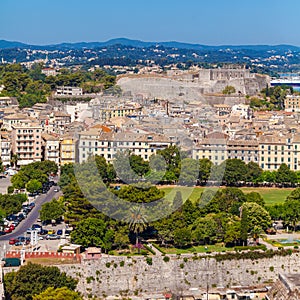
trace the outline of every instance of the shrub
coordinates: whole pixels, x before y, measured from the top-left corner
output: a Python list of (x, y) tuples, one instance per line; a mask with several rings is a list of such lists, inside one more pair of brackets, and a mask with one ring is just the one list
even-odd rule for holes
[(120, 262), (120, 267), (123, 267), (125, 264), (125, 262), (123, 261)]
[(163, 260), (165, 261), (163, 262), (169, 262), (170, 258), (169, 256), (164, 256)]
[(272, 272), (274, 271), (274, 266), (270, 266), (269, 270)]
[(184, 267), (184, 263), (182, 263), (178, 266), (181, 266), (179, 267), (183, 269)]
[(151, 257), (148, 257), (146, 258), (146, 262), (148, 265), (152, 265), (153, 261), (152, 263), (152, 258)]
[(107, 262), (106, 265), (107, 268), (110, 268), (111, 264), (110, 262)]

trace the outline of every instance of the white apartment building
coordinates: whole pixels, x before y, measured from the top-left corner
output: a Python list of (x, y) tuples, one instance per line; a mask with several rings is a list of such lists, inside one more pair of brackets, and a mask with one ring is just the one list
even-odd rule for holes
[(82, 88), (78, 87), (64, 86), (60, 86), (62, 87), (57, 87), (55, 95), (60, 96), (79, 96), (83, 95), (83, 91)]
[(42, 135), (43, 145), (43, 158), (46, 160), (52, 161), (59, 165), (60, 161), (60, 141), (59, 137), (54, 136), (49, 134), (44, 134)]
[(11, 155), (11, 142), (9, 138), (8, 137), (1, 134), (0, 137), (0, 142), (1, 160), (4, 166), (10, 165)]
[(85, 131), (79, 133), (79, 144), (78, 148), (79, 161), (80, 163), (86, 160), (90, 156), (98, 155), (104, 157), (109, 162), (113, 160), (115, 155), (118, 151), (124, 151), (129, 150), (133, 154), (141, 156), (145, 160), (149, 160), (151, 155), (156, 154), (157, 150), (166, 148), (173, 144), (170, 140), (164, 136), (150, 133), (148, 134), (141, 134), (129, 132), (109, 133), (105, 133), (97, 128), (92, 128), (92, 129)]

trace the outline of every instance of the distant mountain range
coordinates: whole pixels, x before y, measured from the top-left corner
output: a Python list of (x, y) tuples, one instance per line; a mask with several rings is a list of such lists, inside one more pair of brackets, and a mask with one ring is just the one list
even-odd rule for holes
[(300, 51), (300, 47), (289, 45), (228, 45), (212, 46), (206, 45), (185, 43), (173, 41), (165, 42), (146, 42), (138, 40), (133, 40), (125, 38), (117, 38), (102, 42), (85, 42), (69, 43), (65, 43), (46, 45), (31, 45), (19, 42), (14, 41), (0, 40), (0, 49), (11, 49), (15, 48), (28, 49), (42, 49), (46, 50), (67, 49), (92, 49), (116, 45), (129, 46), (141, 48), (145, 48), (153, 46), (161, 46), (171, 48), (197, 50), (222, 50), (231, 49), (236, 51), (241, 50), (264, 51)]

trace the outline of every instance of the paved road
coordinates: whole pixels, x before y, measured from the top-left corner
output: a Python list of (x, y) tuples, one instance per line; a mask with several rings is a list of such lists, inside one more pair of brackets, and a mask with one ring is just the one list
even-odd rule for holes
[(35, 201), (35, 206), (25, 219), (22, 221), (12, 233), (4, 235), (0, 237), (0, 241), (6, 241), (10, 239), (11, 238), (16, 238), (24, 234), (28, 228), (30, 228), (36, 221), (39, 215), (39, 212), (43, 203), (50, 202), (54, 197), (57, 198), (61, 195), (61, 192), (54, 192), (54, 189), (58, 187), (54, 186), (53, 185), (47, 194), (43, 194), (37, 197)]

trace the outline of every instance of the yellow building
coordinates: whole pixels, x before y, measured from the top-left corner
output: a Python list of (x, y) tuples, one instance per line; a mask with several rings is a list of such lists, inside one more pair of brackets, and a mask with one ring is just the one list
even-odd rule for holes
[(77, 162), (78, 157), (77, 152), (78, 154), (78, 138), (77, 140), (74, 136), (66, 135), (67, 136), (62, 136), (60, 142), (60, 165), (64, 165), (69, 163), (73, 163)]
[(290, 112), (300, 112), (300, 96), (292, 95), (287, 95), (284, 101), (284, 103), (285, 111)]
[(263, 135), (259, 137), (259, 164), (262, 169), (267, 170), (275, 170), (279, 169), (280, 165), (284, 163), (292, 170), (295, 171), (300, 170), (300, 137), (297, 135), (294, 136), (290, 135), (285, 135), (272, 134), (268, 135)]

